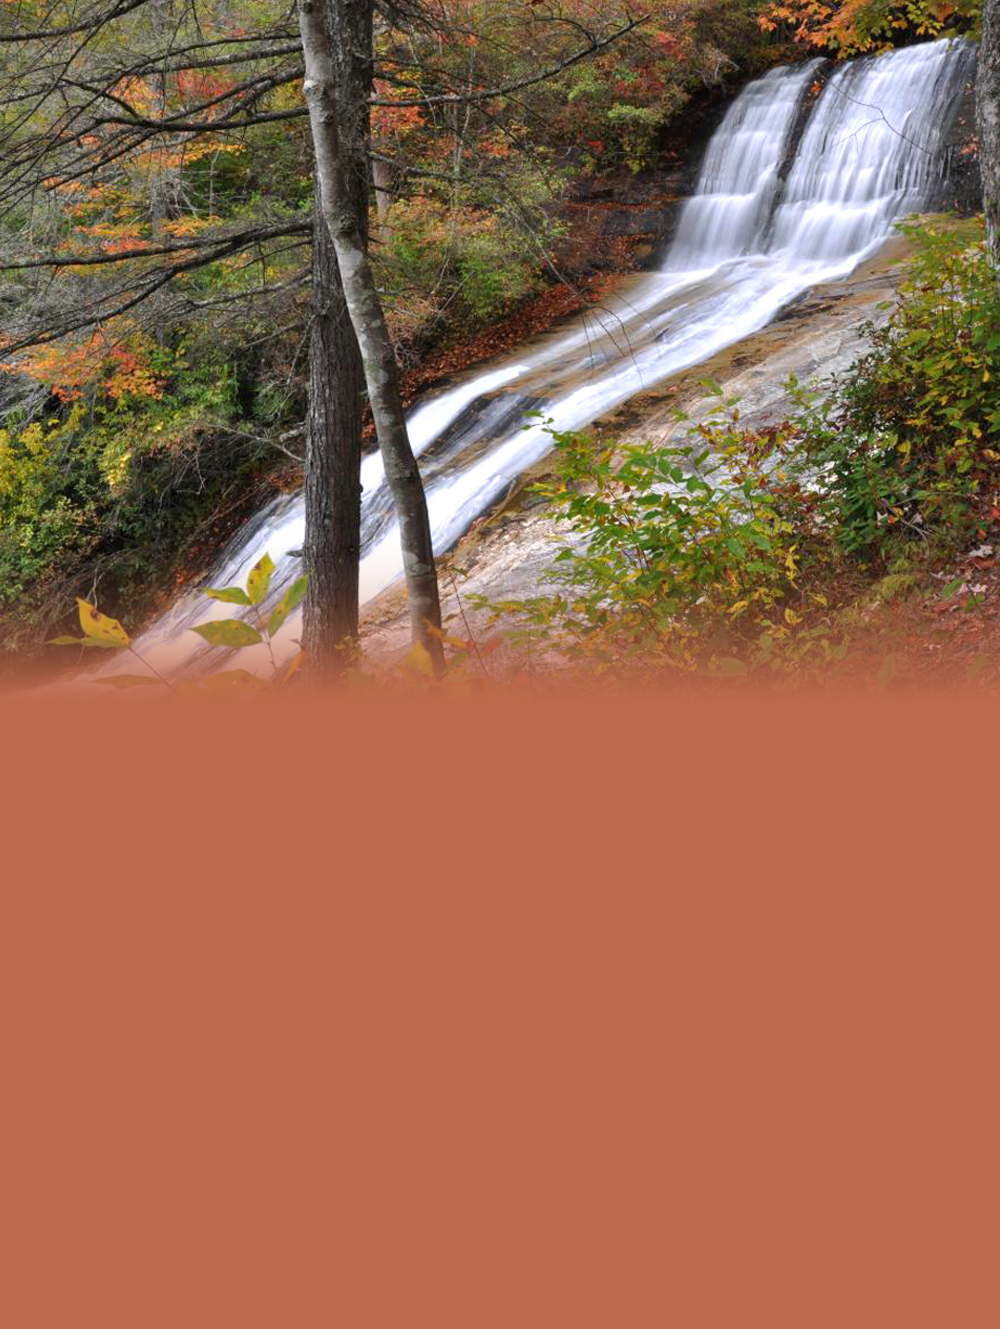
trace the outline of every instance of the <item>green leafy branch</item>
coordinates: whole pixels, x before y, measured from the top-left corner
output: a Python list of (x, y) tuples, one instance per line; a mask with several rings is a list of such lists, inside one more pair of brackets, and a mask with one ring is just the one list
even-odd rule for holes
[[(268, 616), (263, 609), (276, 566), (267, 553), (251, 570), (245, 588), (235, 587), (208, 590), (206, 594), (211, 599), (248, 608), (253, 611), (256, 624), (237, 618), (210, 621), (192, 629), (209, 644), (237, 650), (260, 644), (267, 646), (272, 666), (274, 683), (286, 684), (301, 666), (303, 654), (300, 650), (282, 670), (274, 653), (273, 640), (305, 596), (309, 578), (306, 574), (292, 583)], [(200, 689), (193, 684), (175, 685), (136, 650), (126, 630), (119, 621), (104, 614), (86, 600), (77, 599), (79, 619), (84, 636), (80, 637), (66, 635), (52, 639), (48, 644), (63, 647), (123, 651), (133, 655), (149, 673), (145, 674), (115, 674), (95, 681), (118, 691), (142, 687), (164, 687), (177, 694)], [(268, 682), (242, 668), (209, 675), (203, 682), (214, 691), (256, 691), (269, 686)]]

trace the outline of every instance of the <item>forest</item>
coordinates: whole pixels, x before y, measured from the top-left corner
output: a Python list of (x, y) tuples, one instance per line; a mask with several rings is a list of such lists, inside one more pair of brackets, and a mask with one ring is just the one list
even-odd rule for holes
[(997, 0), (419, 0), (3, 0), (0, 15), (0, 680), (9, 686), (253, 695), (281, 687), (461, 687), (603, 679), (694, 685), (703, 679), (886, 689), (929, 681), (986, 689), (1000, 684), (1000, 5)]

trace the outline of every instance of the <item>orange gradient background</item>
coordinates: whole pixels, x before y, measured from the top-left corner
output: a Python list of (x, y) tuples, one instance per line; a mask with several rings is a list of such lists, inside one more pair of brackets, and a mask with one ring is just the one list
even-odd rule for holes
[(15, 1329), (41, 1326), (434, 1329), (706, 1327), (993, 1326), (998, 1322), (996, 708), (957, 701), (823, 704), (579, 699), (547, 705), (508, 701), (212, 707), (3, 704), (5, 876), (0, 894), (0, 1032), (3, 1061), (0, 1320)]

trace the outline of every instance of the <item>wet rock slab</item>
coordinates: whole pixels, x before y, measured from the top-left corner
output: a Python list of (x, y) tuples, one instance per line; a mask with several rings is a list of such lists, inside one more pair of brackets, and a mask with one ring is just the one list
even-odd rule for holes
[[(866, 349), (863, 324), (884, 322), (886, 310), (878, 308), (894, 298), (900, 277), (900, 264), (910, 249), (905, 239), (893, 239), (875, 256), (842, 281), (815, 288), (794, 302), (768, 327), (701, 364), (668, 379), (654, 391), (634, 398), (592, 427), (601, 437), (629, 442), (680, 442), (684, 434), (673, 414), (680, 407), (695, 421), (708, 416), (719, 400), (704, 391), (704, 380), (715, 379), (730, 397), (739, 397), (742, 422), (754, 429), (786, 419), (791, 407), (785, 385), (793, 374), (802, 384), (844, 374)], [(566, 533), (541, 503), (530, 495), (530, 483), (549, 468), (544, 459), (492, 512), (479, 520), (457, 548), (442, 560), (441, 584), (443, 611), (459, 637), (490, 632), (485, 616), (469, 609), (470, 594), (496, 600), (527, 597), (545, 591), (545, 576)], [(364, 613), (364, 650), (373, 660), (386, 661), (407, 653), (409, 631), (404, 592), (396, 586), (375, 600)]]

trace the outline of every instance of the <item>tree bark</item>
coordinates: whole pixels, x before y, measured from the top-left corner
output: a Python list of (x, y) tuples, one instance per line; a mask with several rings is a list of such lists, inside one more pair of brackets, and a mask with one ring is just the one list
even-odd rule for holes
[[(158, 139), (149, 156), (148, 179), (150, 229), (154, 243), (161, 244), (170, 239), (166, 224), (177, 214), (177, 205), (180, 188), (180, 171), (174, 160), (175, 146), (168, 136)], [(172, 0), (155, 0), (150, 9), (151, 32), (158, 50), (169, 50), (173, 18)], [(164, 315), (169, 303), (168, 293), (165, 289), (156, 293), (150, 298), (152, 334), (157, 343), (163, 347), (168, 341), (168, 325)], [(169, 112), (169, 75), (163, 71), (156, 71), (149, 80), (152, 96), (151, 114), (157, 120), (165, 119)]]
[[(324, 222), (321, 197), (317, 182), (312, 266), (313, 322), (310, 340), (310, 379), (305, 472), (305, 567), (310, 579), (304, 610), (303, 643), (311, 674), (317, 680), (336, 680), (348, 666), (359, 629), (359, 586), (362, 431), (364, 376), (359, 347), (346, 303), (331, 234)], [(372, 77), (370, 11), (355, 5), (347, 16), (355, 28), (335, 70), (338, 116), (353, 127), (347, 141), (355, 147), (351, 158), (344, 163), (345, 201), (363, 238), (368, 239), (368, 177), (364, 148), (369, 132)]]
[(348, 665), (359, 627), (359, 586), (363, 380), (360, 352), (346, 306), (332, 242), (317, 201), (312, 267), (313, 321), (310, 338), (310, 368), (304, 492), (305, 516), (304, 564), (310, 580), (304, 608), (303, 644), (311, 676), (317, 681), (338, 679)]
[(338, 116), (337, 67), (360, 51), (371, 51), (371, 42), (359, 49), (355, 44), (360, 21), (371, 23), (372, 0), (338, 0), (326, 14), (321, 0), (297, 0), (306, 71), (305, 92), (310, 118), (322, 212), (333, 242), (349, 315), (359, 344), (370, 405), (399, 526), (414, 643), (426, 649), (437, 672), (443, 668), (443, 647), (432, 630), (440, 631), (440, 608), (436, 572), (426, 501), (419, 471), (410, 447), (395, 355), (367, 251), (367, 239), (352, 210), (346, 170), (356, 147), (356, 126)]
[(391, 213), (395, 197), (395, 182), (393, 169), (387, 162), (373, 158), (373, 181), (379, 225), (379, 235), (383, 243), (387, 243), (391, 240), (392, 230)]
[(977, 70), (977, 124), (984, 207), (989, 248), (995, 266), (1000, 272), (1000, 0), (984, 0), (983, 23)]

